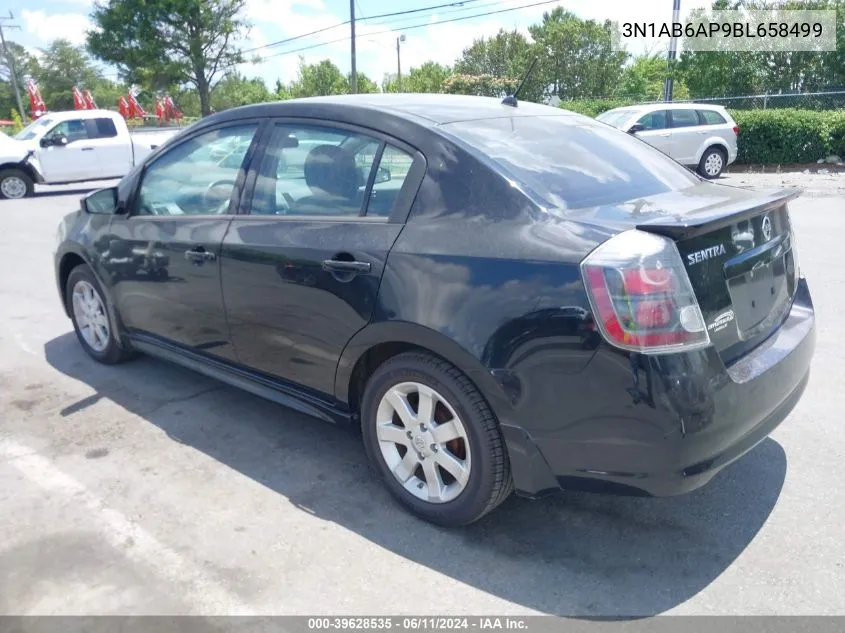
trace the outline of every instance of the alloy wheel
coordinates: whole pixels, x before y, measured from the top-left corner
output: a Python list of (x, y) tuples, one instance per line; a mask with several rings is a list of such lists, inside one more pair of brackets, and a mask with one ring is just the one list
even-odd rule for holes
[(93, 285), (86, 281), (80, 279), (73, 288), (72, 301), (75, 320), (81, 334), (86, 343), (96, 352), (103, 352), (109, 344), (110, 336), (110, 327), (103, 300)]
[(722, 169), (723, 161), (721, 154), (717, 152), (713, 152), (706, 157), (704, 168), (706, 173), (711, 176), (715, 176), (719, 174)]
[(20, 177), (14, 176), (8, 176), (0, 182), (0, 190), (4, 196), (9, 199), (19, 199), (25, 197), (27, 189), (26, 183)]
[(452, 501), (462, 493), (467, 486), (471, 470), (471, 456), (469, 440), (463, 422), (445, 397), (432, 388), (417, 382), (403, 382), (390, 388), (381, 399), (376, 414), (376, 433), (381, 454), (389, 470), (406, 491), (422, 500), (440, 504)]

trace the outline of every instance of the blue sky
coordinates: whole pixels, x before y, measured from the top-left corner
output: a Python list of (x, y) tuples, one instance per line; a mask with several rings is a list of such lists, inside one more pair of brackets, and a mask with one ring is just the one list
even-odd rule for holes
[[(406, 39), (401, 44), (401, 60), (403, 72), (428, 60), (449, 64), (477, 37), (495, 34), (500, 28), (521, 30), (527, 34), (527, 27), (539, 21), (544, 12), (560, 5), (585, 18), (602, 19), (621, 19), (633, 17), (640, 22), (671, 19), (672, 0), (558, 0), (540, 6), (526, 7), (544, 0), (470, 0), (463, 3), (401, 16), (359, 21), (357, 31), (358, 69), (379, 83), (385, 74), (396, 72), (396, 38), (404, 33)], [(248, 48), (258, 47), (344, 22), (349, 19), (349, 0), (247, 0), (247, 19), (253, 25), (244, 46)], [(12, 11), (21, 30), (8, 31), (8, 37), (34, 51), (58, 37), (64, 37), (75, 43), (83, 43), (92, 0), (12, 0), (5, 6)], [(349, 25), (345, 25), (289, 43), (256, 51), (264, 57), (260, 63), (244, 65), (240, 70), (248, 76), (260, 76), (271, 85), (278, 78), (285, 82), (295, 79), (300, 54), (310, 63), (329, 58), (347, 73), (350, 67)], [(452, 0), (356, 0), (358, 18), (447, 4)], [(502, 10), (513, 9), (506, 12), (439, 24), (432, 23)], [(703, 0), (684, 0), (684, 10), (710, 2)], [(642, 47), (665, 48), (665, 42), (643, 42)], [(295, 50), (320, 44), (308, 50)]]

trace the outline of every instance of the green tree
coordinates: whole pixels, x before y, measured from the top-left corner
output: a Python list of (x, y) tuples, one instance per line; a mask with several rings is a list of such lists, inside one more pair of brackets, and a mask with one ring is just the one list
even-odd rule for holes
[(230, 72), (214, 88), (211, 95), (211, 102), (214, 109), (220, 111), (240, 106), (271, 101), (272, 97), (263, 80), (259, 78), (248, 79), (237, 72)]
[[(26, 92), (26, 82), (29, 77), (37, 76), (39, 69), (39, 65), (35, 57), (30, 54), (24, 47), (14, 42), (6, 41), (8, 52), (12, 58), (15, 70), (15, 75), (21, 94), (24, 109), (28, 110), (28, 98)], [(18, 110), (12, 79), (12, 72), (5, 55), (0, 54), (0, 118), (9, 118), (12, 109)]]
[(349, 83), (338, 68), (327, 58), (316, 64), (306, 64), (304, 58), (300, 57), (298, 77), (290, 86), (291, 95), (296, 98), (301, 97), (335, 95), (349, 93)]
[(407, 78), (403, 77), (402, 86), (403, 91), (415, 93), (438, 93), (443, 92), (443, 84), (451, 76), (451, 69), (447, 66), (442, 65), (432, 61), (428, 61), (418, 68), (411, 68)]
[(74, 46), (66, 39), (56, 39), (46, 49), (42, 49), (42, 55), (36, 80), (47, 108), (52, 111), (69, 110), (74, 108), (73, 95), (72, 91), (74, 87), (92, 90), (92, 94), (102, 79), (100, 72), (95, 68), (86, 54), (84, 48)]
[[(629, 97), (635, 100), (659, 100), (663, 98), (664, 84), (668, 70), (668, 62), (664, 54), (642, 54), (634, 57), (624, 69), (621, 77), (617, 97)], [(690, 93), (681, 79), (675, 76), (673, 88), (673, 99), (687, 99)]]
[[(364, 73), (358, 72), (357, 75), (357, 92), (360, 94), (379, 93), (379, 89), (378, 85)], [(351, 86), (351, 71), (346, 78), (347, 84)]]
[[(520, 79), (528, 69), (533, 53), (533, 47), (520, 32), (501, 29), (497, 34), (489, 38), (479, 38), (464, 50), (454, 65), (454, 74), (444, 84), (444, 91), (491, 96), (497, 96), (503, 89), (506, 93), (515, 89)], [(542, 80), (535, 74), (522, 90), (521, 98), (531, 101), (539, 101), (543, 95)]]
[(600, 23), (593, 20), (584, 20), (559, 7), (550, 12), (545, 12), (540, 24), (528, 28), (534, 42), (533, 53), (539, 60), (535, 73), (536, 79), (545, 89), (545, 97), (557, 96), (562, 99), (609, 96), (616, 91), (628, 54), (623, 51), (614, 51), (612, 45), (614, 28), (610, 21)]
[(91, 16), (95, 28), (88, 32), (88, 48), (95, 56), (118, 67), (126, 80), (156, 88), (185, 83), (193, 85), (197, 89), (202, 115), (209, 114), (211, 91), (226, 71), (245, 60), (237, 42), (250, 29), (242, 17), (247, 0), (99, 0)]

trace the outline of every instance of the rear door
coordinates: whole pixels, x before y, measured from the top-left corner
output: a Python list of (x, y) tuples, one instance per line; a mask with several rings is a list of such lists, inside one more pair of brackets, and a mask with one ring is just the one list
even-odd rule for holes
[(701, 125), (697, 111), (689, 108), (674, 108), (669, 111), (671, 126), (671, 156), (680, 163), (686, 165), (692, 165), (697, 163), (697, 153), (707, 132)]
[(96, 156), (98, 164), (99, 177), (104, 179), (114, 177), (121, 177), (129, 172), (133, 165), (132, 150), (128, 135), (123, 137), (119, 136), (117, 128), (113, 119), (106, 117), (85, 120), (89, 139), (88, 145), (93, 148), (93, 152)]
[(673, 158), (671, 132), (669, 128), (669, 119), (667, 110), (657, 110), (648, 113), (640, 117), (636, 122), (645, 128), (641, 131), (637, 132), (636, 136), (666, 154)]
[(115, 216), (111, 226), (111, 234), (100, 255), (103, 266), (111, 273), (116, 303), (126, 327), (132, 334), (151, 336), (162, 342), (233, 360), (220, 287), (220, 247), (239, 203), (248, 163), (253, 153), (260, 122), (253, 120), (228, 124), (192, 135), (163, 153), (145, 167), (128, 216)]
[(372, 131), (326, 122), (278, 120), (265, 133), (263, 157), (249, 180), (253, 195), (231, 225), (222, 247), (222, 289), (233, 340), (239, 362), (259, 372), (289, 381), (320, 394), (333, 395), (335, 371), (344, 345), (371, 320), (388, 253), (400, 232), (425, 171), (424, 158), (416, 149)]

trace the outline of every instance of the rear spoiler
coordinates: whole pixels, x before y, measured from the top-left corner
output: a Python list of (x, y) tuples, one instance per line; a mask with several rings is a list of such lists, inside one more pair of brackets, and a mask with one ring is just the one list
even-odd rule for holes
[(804, 190), (800, 188), (785, 188), (770, 194), (763, 194), (753, 199), (728, 203), (708, 208), (678, 218), (674, 221), (668, 221), (664, 216), (635, 226), (639, 230), (665, 236), (675, 240), (684, 240), (696, 237), (702, 234), (722, 228), (760, 214), (779, 208), (800, 196)]

